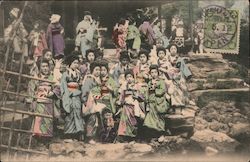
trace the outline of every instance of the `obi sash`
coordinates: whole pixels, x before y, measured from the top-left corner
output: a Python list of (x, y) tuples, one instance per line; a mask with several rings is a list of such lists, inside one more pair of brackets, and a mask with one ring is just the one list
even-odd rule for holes
[(68, 83), (67, 84), (68, 89), (70, 92), (74, 92), (74, 91), (79, 89), (79, 84), (76, 82), (70, 82)]

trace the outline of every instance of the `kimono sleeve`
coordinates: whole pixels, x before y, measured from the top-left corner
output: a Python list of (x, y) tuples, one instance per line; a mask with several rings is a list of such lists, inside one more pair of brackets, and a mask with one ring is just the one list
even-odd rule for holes
[(92, 87), (93, 81), (94, 80), (90, 78), (86, 78), (86, 79), (83, 83), (81, 88), (82, 94), (82, 98), (81, 98), (84, 104), (87, 102), (88, 96), (90, 91)]
[(165, 85), (163, 81), (161, 79), (157, 84), (155, 91), (155, 95), (158, 97), (162, 97), (165, 93)]
[(62, 99), (63, 109), (68, 113), (70, 113), (70, 105), (72, 104), (72, 100), (70, 98), (70, 93), (67, 86), (66, 76), (66, 72), (64, 72), (61, 79), (61, 84), (60, 91), (61, 89)]
[(38, 82), (37, 80), (30, 80), (28, 84), (28, 93), (29, 97), (25, 100), (27, 101), (25, 102), (32, 103), (33, 99), (34, 98), (31, 96), (35, 96), (36, 84), (37, 86)]
[(177, 64), (180, 63), (180, 67), (179, 67), (182, 74), (185, 78), (188, 78), (192, 76), (192, 74), (185, 62), (183, 58), (178, 58), (177, 63)]

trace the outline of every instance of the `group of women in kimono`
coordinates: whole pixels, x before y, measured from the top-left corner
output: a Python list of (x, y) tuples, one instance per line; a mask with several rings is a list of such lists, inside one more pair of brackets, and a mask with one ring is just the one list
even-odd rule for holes
[[(165, 120), (166, 114), (175, 113), (175, 107), (184, 107), (189, 102), (187, 93), (186, 80), (192, 76), (190, 71), (182, 58), (178, 54), (176, 45), (172, 44), (165, 48), (164, 43), (161, 39), (151, 42), (152, 46), (145, 48), (139, 46), (136, 52), (138, 56), (132, 58), (128, 47), (119, 51), (119, 60), (116, 64), (112, 66), (113, 63), (103, 59), (103, 55), (100, 50), (84, 45), (84, 40), (88, 38), (86, 34), (91, 29), (83, 29), (90, 24), (84, 21), (92, 21), (90, 16), (86, 16), (77, 29), (79, 40), (76, 40), (76, 49), (71, 53), (64, 56), (64, 58), (56, 56), (57, 49), (44, 49), (41, 57), (39, 57), (31, 71), (39, 80), (33, 80), (29, 82), (29, 90), (30, 98), (27, 98), (27, 102), (31, 103), (31, 110), (37, 113), (48, 115), (52, 115), (53, 119), (45, 117), (36, 117), (34, 123), (33, 134), (38, 137), (53, 137), (55, 133), (55, 126), (57, 119), (63, 119), (64, 123), (64, 137), (80, 140), (84, 140), (92, 144), (98, 141), (104, 142), (127, 141), (138, 139), (142, 140), (151, 138), (169, 132)], [(148, 30), (147, 27), (141, 26), (142, 30)], [(56, 40), (52, 36), (52, 42)], [(63, 54), (59, 52), (58, 55)]]

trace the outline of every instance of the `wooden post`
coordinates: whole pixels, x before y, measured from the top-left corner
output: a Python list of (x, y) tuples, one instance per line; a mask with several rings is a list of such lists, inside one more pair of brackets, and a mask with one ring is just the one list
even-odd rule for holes
[[(75, 30), (78, 23), (78, 1), (74, 1), (74, 17), (73, 26), (73, 30), (74, 32), (72, 33), (75, 33)], [(76, 35), (77, 34), (74, 34), (74, 40)]]
[(161, 17), (162, 19), (161, 11), (162, 13), (161, 5), (162, 7), (161, 2), (159, 2), (158, 7), (158, 20), (160, 20), (160, 31), (163, 32), (162, 29), (162, 24)]

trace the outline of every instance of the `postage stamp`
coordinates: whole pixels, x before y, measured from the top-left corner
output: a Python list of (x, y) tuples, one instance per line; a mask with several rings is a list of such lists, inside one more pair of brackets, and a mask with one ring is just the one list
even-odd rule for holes
[(206, 51), (211, 52), (227, 53), (234, 54), (238, 54), (239, 52), (239, 47), (240, 25), (240, 15), (238, 10), (227, 9), (223, 7), (214, 5), (212, 5), (203, 9), (204, 34), (204, 46)]

